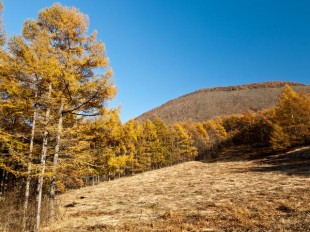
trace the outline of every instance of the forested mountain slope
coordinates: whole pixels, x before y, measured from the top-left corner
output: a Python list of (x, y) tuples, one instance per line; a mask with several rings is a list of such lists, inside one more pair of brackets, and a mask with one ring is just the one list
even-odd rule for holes
[(149, 119), (155, 115), (159, 117), (167, 123), (182, 122), (190, 120), (198, 122), (205, 121), (220, 116), (243, 113), (247, 111), (257, 111), (259, 110), (274, 107), (281, 92), (281, 91), (285, 84), (290, 85), (296, 92), (305, 92), (310, 93), (310, 86), (291, 82), (267, 82), (263, 83), (257, 83), (245, 85), (226, 87), (219, 87), (207, 89), (202, 89), (175, 99), (168, 102), (143, 114), (136, 119), (142, 121)]

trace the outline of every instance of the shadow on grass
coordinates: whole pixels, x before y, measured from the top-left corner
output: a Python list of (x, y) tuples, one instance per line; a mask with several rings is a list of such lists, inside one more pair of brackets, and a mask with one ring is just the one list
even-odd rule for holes
[(251, 161), (256, 162), (257, 166), (245, 169), (238, 169), (235, 171), (242, 172), (246, 172), (250, 171), (255, 172), (281, 172), (290, 175), (306, 176), (310, 176), (310, 146), (299, 148), (286, 152), (276, 152), (267, 147), (253, 147), (244, 145), (242, 146), (233, 146), (224, 148), (217, 151), (211, 152), (203, 159), (198, 161), (207, 163), (222, 162)]
[(245, 161), (258, 160), (271, 156), (275, 155), (275, 152), (270, 149), (271, 148), (265, 147), (255, 147), (248, 145), (231, 145), (229, 146), (223, 146), (217, 149), (210, 151), (208, 151), (206, 155), (202, 158), (201, 159), (197, 159), (197, 161), (208, 163), (221, 162), (226, 162)]
[(259, 165), (258, 167), (250, 168), (250, 171), (259, 172), (281, 172), (289, 175), (310, 176), (310, 147), (303, 148), (297, 149), (296, 150), (272, 156), (269, 156), (261, 160), (256, 161)]

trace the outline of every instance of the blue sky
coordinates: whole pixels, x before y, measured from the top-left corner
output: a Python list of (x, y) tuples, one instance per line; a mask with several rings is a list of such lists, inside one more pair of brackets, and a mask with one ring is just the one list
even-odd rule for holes
[(72, 0), (55, 1), (45, 0), (3, 0), (5, 7), (3, 19), (7, 35), (19, 34), (23, 23), (26, 18), (37, 18), (38, 11), (51, 5), (55, 2), (59, 2), (66, 6), (75, 6), (90, 17), (90, 31), (96, 29), (100, 40), (106, 44), (108, 56), (115, 74), (114, 81), (118, 88), (118, 95), (109, 106), (121, 106), (121, 117), (124, 122), (168, 101), (187, 93), (203, 88), (234, 85), (256, 82), (271, 81), (292, 81), (310, 84), (310, 1), (306, 0), (233, 0), (94, 0), (90, 1)]

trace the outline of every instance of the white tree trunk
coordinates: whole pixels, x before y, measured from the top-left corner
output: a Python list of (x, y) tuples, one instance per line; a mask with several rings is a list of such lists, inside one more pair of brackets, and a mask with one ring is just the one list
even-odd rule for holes
[(55, 218), (55, 203), (56, 183), (56, 171), (58, 163), (59, 154), (61, 141), (61, 137), (63, 125), (63, 114), (64, 104), (64, 100), (61, 100), (61, 105), (59, 111), (59, 115), (57, 133), (56, 140), (55, 151), (53, 159), (53, 172), (51, 180), (50, 199), (50, 217), (53, 222)]
[[(45, 128), (45, 129), (43, 133), (43, 139), (41, 157), (41, 172), (39, 176), (37, 190), (38, 193), (37, 198), (37, 203), (36, 222), (35, 231), (38, 232), (40, 231), (41, 210), (42, 200), (42, 193), (44, 178), (46, 166), (47, 144), (48, 146), (48, 137), (49, 131), (48, 133), (48, 128), (50, 117), (50, 107), (49, 105), (46, 111)], [(51, 98), (52, 87), (50, 83), (49, 87), (48, 98), (48, 102)]]
[(37, 106), (36, 108), (37, 100), (37, 92), (35, 95), (36, 102), (35, 103), (34, 109), (32, 126), (30, 142), (29, 153), (27, 168), (27, 176), (25, 190), (25, 198), (23, 212), (22, 231), (25, 231), (26, 227), (26, 221), (27, 215), (26, 217), (28, 207), (30, 192), (31, 170), (32, 171), (31, 161), (33, 150), (33, 146), (35, 133), (35, 129), (37, 116)]

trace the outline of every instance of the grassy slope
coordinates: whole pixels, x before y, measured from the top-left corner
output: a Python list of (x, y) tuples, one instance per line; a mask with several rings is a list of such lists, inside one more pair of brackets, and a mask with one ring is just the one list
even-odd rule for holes
[(44, 231), (222, 231), (243, 230), (300, 231), (310, 231), (310, 147), (296, 151), (253, 161), (241, 161), (206, 163), (200, 162), (190, 162), (136, 175), (69, 192), (60, 197), (60, 206), (61, 219)]

